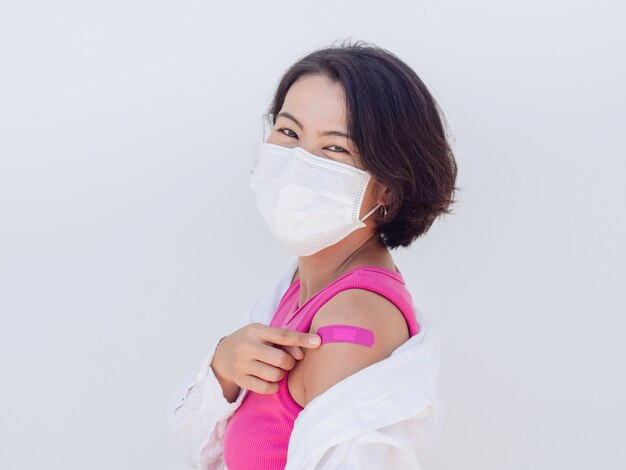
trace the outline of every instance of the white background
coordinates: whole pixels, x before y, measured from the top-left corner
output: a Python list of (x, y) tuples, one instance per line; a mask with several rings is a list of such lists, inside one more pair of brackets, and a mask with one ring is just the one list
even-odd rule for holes
[(8, 469), (185, 469), (185, 461), (169, 435), (164, 410), (171, 391), (207, 355), (210, 341), (230, 332), (248, 304), (271, 286), (293, 257), (274, 240), (258, 214), (247, 179), (261, 137), (261, 118), (283, 71), (304, 54), (345, 36), (371, 41), (394, 52), (416, 70), (443, 107), (453, 133), (461, 190), (454, 214), (438, 221), (426, 236), (409, 248), (392, 252), (419, 309), (440, 328), (442, 361), (439, 386), (445, 401), (445, 423), (439, 443), (422, 454), (423, 469), (626, 469), (624, 438), (625, 217), (625, 38), (622, 1), (472, 1), (230, 2), (113, 0), (97, 2), (3, 1), (0, 14), (0, 467)]

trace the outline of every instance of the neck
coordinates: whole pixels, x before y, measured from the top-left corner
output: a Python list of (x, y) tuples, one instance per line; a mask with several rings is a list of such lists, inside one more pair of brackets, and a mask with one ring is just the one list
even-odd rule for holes
[(297, 271), (294, 278), (300, 278), (300, 297), (299, 306), (303, 305), (307, 300), (335, 280), (354, 267), (369, 264), (388, 265), (393, 269), (393, 260), (387, 248), (380, 244), (376, 236), (372, 235), (358, 242), (355, 249), (354, 241), (348, 245), (340, 243), (307, 257), (300, 257)]

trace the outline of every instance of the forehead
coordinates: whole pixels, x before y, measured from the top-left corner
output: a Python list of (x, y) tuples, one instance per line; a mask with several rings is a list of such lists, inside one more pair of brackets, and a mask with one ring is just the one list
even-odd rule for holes
[(307, 131), (311, 130), (346, 129), (346, 113), (344, 92), (340, 84), (332, 81), (324, 75), (304, 75), (297, 79), (288, 90), (281, 111), (287, 111), (294, 115), (303, 125)]

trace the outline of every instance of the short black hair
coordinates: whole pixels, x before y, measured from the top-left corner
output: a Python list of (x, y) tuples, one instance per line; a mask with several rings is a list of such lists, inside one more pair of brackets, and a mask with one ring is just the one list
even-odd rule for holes
[(296, 80), (305, 74), (324, 75), (342, 86), (346, 101), (347, 127), (356, 148), (362, 168), (391, 190), (392, 196), (386, 205), (387, 212), (384, 218), (379, 210), (374, 214), (379, 242), (388, 248), (407, 247), (416, 239), (426, 233), (438, 216), (452, 212), (450, 208), (454, 201), (457, 166), (446, 134), (447, 122), (439, 105), (414, 70), (390, 51), (362, 40), (354, 42), (349, 39), (318, 49), (302, 57), (284, 72), (280, 79), (272, 101), (265, 116), (274, 125), (289, 89)]

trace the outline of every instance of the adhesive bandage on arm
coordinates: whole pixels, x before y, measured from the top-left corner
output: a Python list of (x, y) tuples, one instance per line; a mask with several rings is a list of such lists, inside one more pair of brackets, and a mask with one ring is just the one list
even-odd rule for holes
[(333, 342), (345, 342), (359, 344), (368, 347), (372, 347), (375, 338), (374, 333), (372, 330), (355, 326), (335, 324), (336, 325), (326, 325), (318, 328), (316, 333), (321, 337), (321, 344)]

